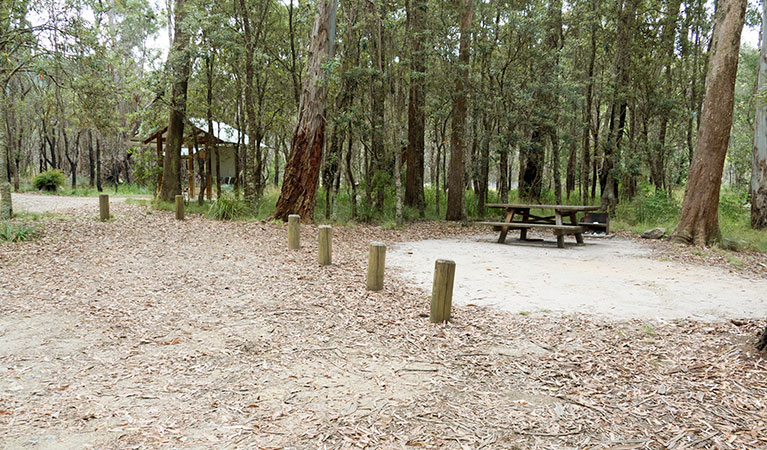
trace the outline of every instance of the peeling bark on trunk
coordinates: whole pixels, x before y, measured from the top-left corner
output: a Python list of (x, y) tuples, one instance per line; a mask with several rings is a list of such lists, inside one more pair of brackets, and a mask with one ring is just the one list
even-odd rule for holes
[(717, 18), (712, 40), (712, 47), (706, 83), (706, 91), (700, 127), (683, 203), (680, 221), (670, 240), (675, 242), (699, 245), (710, 245), (721, 238), (718, 222), (718, 208), (722, 173), (731, 131), (734, 100), (734, 88), (737, 72), (740, 41), (747, 4), (747, 0), (720, 0), (717, 11)]
[(289, 214), (299, 214), (303, 222), (312, 222), (319, 178), (324, 140), (327, 87), (324, 63), (328, 60), (333, 37), (331, 21), (335, 22), (335, 0), (324, 0), (319, 5), (313, 28), (311, 41), (308, 53), (308, 72), (304, 82), (297, 124), (291, 143), (291, 151), (285, 169), (282, 189), (272, 218), (287, 221)]

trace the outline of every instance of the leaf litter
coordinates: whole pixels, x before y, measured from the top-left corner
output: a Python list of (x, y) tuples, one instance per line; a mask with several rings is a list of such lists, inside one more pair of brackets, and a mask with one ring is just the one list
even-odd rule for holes
[(0, 447), (68, 445), (97, 448), (541, 448), (616, 449), (767, 448), (767, 360), (751, 351), (750, 341), (764, 324), (757, 319), (715, 323), (681, 320), (668, 322), (612, 321), (581, 315), (515, 315), (472, 305), (454, 307), (454, 320), (445, 326), (428, 323), (429, 293), (413, 288), (389, 272), (382, 293), (365, 291), (367, 248), (370, 241), (394, 242), (463, 235), (472, 230), (445, 223), (418, 223), (399, 231), (361, 225), (333, 228), (333, 266), (320, 267), (317, 262), (317, 227), (303, 226), (301, 251), (288, 251), (285, 224), (213, 222), (194, 215), (178, 223), (169, 212), (146, 213), (142, 206), (114, 204), (115, 221), (100, 223), (85, 209), (67, 211), (69, 220), (45, 222), (45, 234), (37, 241), (0, 247)]

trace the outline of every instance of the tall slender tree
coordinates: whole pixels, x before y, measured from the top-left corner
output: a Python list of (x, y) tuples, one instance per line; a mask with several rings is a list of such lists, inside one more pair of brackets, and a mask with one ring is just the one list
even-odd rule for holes
[(186, 114), (187, 89), (191, 63), (191, 59), (187, 50), (190, 38), (185, 21), (187, 4), (185, 0), (175, 0), (173, 42), (168, 56), (171, 80), (171, 93), (167, 137), (163, 167), (162, 185), (160, 191), (160, 199), (169, 202), (174, 200), (175, 196), (181, 194), (181, 149), (183, 142), (184, 123)]
[(751, 227), (755, 229), (767, 229), (767, 104), (763, 97), (767, 82), (767, 1), (763, 1), (760, 55), (758, 69), (758, 92), (754, 125), (751, 189)]
[(446, 220), (459, 221), (465, 219), (465, 208), (464, 149), (466, 137), (466, 120), (468, 80), (469, 76), (470, 40), (473, 12), (473, 0), (461, 0), (460, 29), (460, 37), (458, 61), (458, 70), (456, 76), (451, 128), (451, 144), (448, 183), (448, 201), (446, 215)]
[(421, 217), (425, 216), (424, 181), (425, 118), (425, 88), (426, 68), (423, 42), (425, 26), (425, 18), (427, 14), (427, 0), (410, 0), (407, 10), (410, 44), (410, 85), (408, 115), (408, 138), (405, 195), (405, 205), (418, 208)]

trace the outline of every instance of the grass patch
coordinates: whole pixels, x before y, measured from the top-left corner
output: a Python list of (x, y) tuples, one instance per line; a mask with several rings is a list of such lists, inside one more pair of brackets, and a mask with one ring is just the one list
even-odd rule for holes
[(657, 335), (657, 331), (655, 327), (652, 325), (646, 323), (642, 325), (642, 331), (648, 336), (652, 337), (656, 337)]
[(235, 198), (234, 194), (222, 193), (221, 197), (217, 198), (210, 206), (207, 213), (208, 217), (219, 220), (235, 220), (250, 218), (250, 209), (245, 201)]
[(32, 212), (22, 211), (20, 212), (14, 212), (14, 217), (27, 221), (37, 222), (44, 221), (66, 221), (71, 220), (71, 217), (59, 213), (49, 212), (45, 212), (41, 213), (37, 212)]
[(11, 242), (21, 242), (29, 240), (35, 236), (37, 229), (34, 225), (30, 225), (25, 223), (19, 223), (8, 221), (0, 222), (0, 241)]

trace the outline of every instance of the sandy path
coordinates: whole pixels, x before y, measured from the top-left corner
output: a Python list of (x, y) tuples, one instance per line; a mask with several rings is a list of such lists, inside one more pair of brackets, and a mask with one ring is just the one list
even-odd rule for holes
[[(12, 193), (13, 207), (15, 211), (21, 211), (33, 213), (43, 213), (47, 212), (58, 213), (62, 213), (68, 210), (77, 209), (85, 209), (90, 208), (97, 213), (99, 201), (98, 197), (85, 197), (65, 196), (47, 195), (23, 193)], [(113, 197), (110, 193), (110, 203), (124, 203), (127, 197)]]
[(746, 279), (721, 268), (684, 264), (647, 258), (650, 251), (635, 241), (616, 239), (588, 240), (586, 247), (573, 246), (563, 250), (539, 243), (519, 244), (510, 237), (506, 245), (496, 244), (497, 235), (486, 234), (481, 236), (405, 243), (396, 245), (387, 257), (387, 264), (427, 291), (432, 283), (434, 260), (441, 258), (455, 260), (457, 264), (454, 301), (460, 304), (488, 305), (512, 312), (529, 312), (552, 311), (567, 313), (588, 313), (616, 319), (666, 319), (689, 318), (708, 321), (746, 317), (767, 316), (767, 281)]

